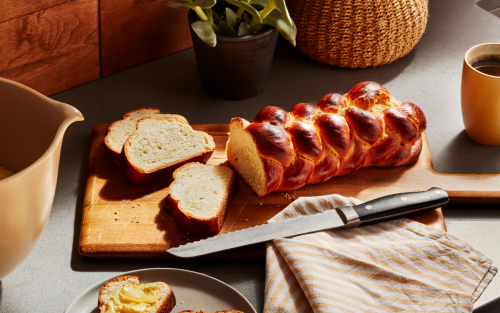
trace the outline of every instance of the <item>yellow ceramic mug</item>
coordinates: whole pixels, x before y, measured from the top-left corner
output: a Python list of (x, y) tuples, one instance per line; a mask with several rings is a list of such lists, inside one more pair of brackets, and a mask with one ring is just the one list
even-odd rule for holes
[(475, 69), (471, 66), (471, 62), (480, 57), (488, 55), (495, 55), (500, 57), (500, 44), (490, 43), (492, 44), (480, 44), (469, 49), (465, 54), (462, 77), (461, 97), (462, 109), (462, 114), (466, 132), (471, 139), (479, 143), (487, 145), (500, 145), (500, 77), (485, 74)]

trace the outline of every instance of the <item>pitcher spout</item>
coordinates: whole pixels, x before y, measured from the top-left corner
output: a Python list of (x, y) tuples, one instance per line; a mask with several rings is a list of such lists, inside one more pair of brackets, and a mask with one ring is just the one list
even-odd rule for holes
[(61, 120), (61, 125), (65, 130), (71, 123), (79, 121), (83, 121), (84, 119), (83, 115), (82, 114), (79, 110), (72, 106), (68, 104), (60, 102), (53, 100), (54, 109), (55, 109)]

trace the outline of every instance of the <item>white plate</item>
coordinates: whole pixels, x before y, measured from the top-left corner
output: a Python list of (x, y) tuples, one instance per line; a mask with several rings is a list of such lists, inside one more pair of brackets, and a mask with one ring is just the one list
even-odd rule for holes
[(172, 289), (176, 298), (176, 305), (172, 312), (175, 313), (185, 310), (202, 310), (210, 312), (214, 312), (220, 310), (239, 310), (246, 313), (257, 313), (247, 299), (232, 287), (221, 281), (206, 275), (186, 270), (166, 268), (155, 268), (132, 271), (120, 274), (101, 281), (82, 292), (70, 305), (65, 313), (97, 313), (98, 294), (101, 286), (110, 279), (117, 276), (128, 275), (134, 275), (139, 276), (140, 284), (161, 281), (167, 283)]

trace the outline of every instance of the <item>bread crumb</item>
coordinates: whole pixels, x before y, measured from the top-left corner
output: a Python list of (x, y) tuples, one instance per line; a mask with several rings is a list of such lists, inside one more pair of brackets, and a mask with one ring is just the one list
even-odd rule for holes
[(121, 218), (118, 217), (115, 217), (114, 220), (117, 221)]
[(117, 213), (118, 212), (114, 212), (115, 216)]
[(136, 223), (139, 223), (139, 221), (136, 221)]
[(133, 205), (132, 208), (135, 208), (135, 205)]
[(140, 206), (140, 204), (137, 204), (137, 206)]

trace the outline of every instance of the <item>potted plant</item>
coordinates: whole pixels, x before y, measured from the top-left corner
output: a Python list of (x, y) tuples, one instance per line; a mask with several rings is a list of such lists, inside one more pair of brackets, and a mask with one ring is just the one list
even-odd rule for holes
[(253, 96), (261, 92), (264, 88), (270, 69), (277, 39), (278, 31), (295, 46), (296, 27), (287, 10), (284, 0), (228, 0), (224, 1), (208, 0), (181, 0), (168, 3), (170, 7), (187, 6), (191, 8), (188, 16), (193, 44), (202, 86), (208, 93), (221, 98), (234, 99), (241, 99)]

